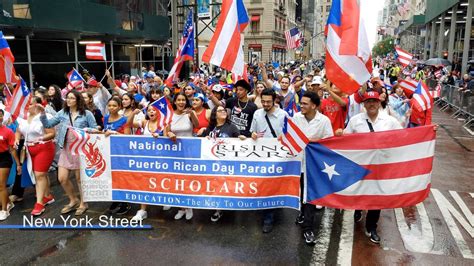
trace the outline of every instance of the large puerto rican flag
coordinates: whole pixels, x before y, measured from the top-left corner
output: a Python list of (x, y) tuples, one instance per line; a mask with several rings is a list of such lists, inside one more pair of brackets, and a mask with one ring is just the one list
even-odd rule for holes
[(202, 59), (204, 62), (219, 66), (220, 67), (238, 75), (242, 75), (244, 72), (244, 56), (242, 47), (244, 39), (243, 36), (244, 30), (248, 23), (249, 19), (243, 0), (223, 0), (221, 7), (221, 14), (217, 24), (215, 32), (210, 42), (208, 47), (204, 53)]
[(436, 136), (432, 125), (413, 128), (379, 132), (352, 134), (320, 140), (318, 143), (310, 143), (306, 149), (306, 189), (304, 198), (308, 203), (343, 209), (360, 209), (364, 210), (394, 208), (413, 206), (422, 201), (429, 195)]
[(370, 79), (372, 68), (371, 52), (364, 23), (357, 0), (333, 0), (331, 10), (328, 19), (326, 29), (327, 44), (326, 47), (326, 74), (328, 79), (344, 92), (351, 94), (358, 90), (363, 83)]

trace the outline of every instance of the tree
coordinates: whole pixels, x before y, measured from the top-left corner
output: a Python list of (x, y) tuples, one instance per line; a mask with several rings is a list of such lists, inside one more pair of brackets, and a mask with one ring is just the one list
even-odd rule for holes
[(385, 57), (387, 54), (392, 53), (395, 51), (394, 46), (395, 41), (394, 40), (392, 37), (387, 37), (385, 38), (379, 42), (373, 47), (372, 52), (373, 56), (378, 56)]

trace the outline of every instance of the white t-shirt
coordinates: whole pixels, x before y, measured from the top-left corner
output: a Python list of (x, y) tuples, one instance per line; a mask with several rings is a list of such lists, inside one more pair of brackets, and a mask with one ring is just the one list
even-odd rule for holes
[[(309, 139), (321, 139), (331, 137), (333, 136), (333, 132), (332, 128), (331, 123), (328, 117), (324, 115), (319, 112), (317, 112), (314, 118), (309, 122), (304, 115), (300, 111), (293, 116), (294, 122)], [(305, 156), (303, 156), (301, 173), (305, 173), (305, 166), (306, 168), (305, 160)]]

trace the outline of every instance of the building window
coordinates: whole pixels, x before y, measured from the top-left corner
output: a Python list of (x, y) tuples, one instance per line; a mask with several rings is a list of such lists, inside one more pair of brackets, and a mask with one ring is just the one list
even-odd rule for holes
[(251, 32), (256, 33), (260, 31), (260, 15), (251, 15)]
[(30, 9), (29, 4), (13, 4), (13, 16), (14, 18), (25, 19), (32, 19)]

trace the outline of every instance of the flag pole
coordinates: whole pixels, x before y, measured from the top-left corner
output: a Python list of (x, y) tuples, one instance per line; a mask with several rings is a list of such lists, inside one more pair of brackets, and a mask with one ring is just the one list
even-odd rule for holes
[[(106, 75), (105, 72), (104, 74), (100, 81), (98, 82), (101, 83), (103, 81)], [(110, 63), (112, 64), (106, 69), (109, 70), (111, 70), (109, 69), (113, 66), (114, 62)], [(107, 67), (107, 63), (104, 64), (106, 64), (106, 68)]]

